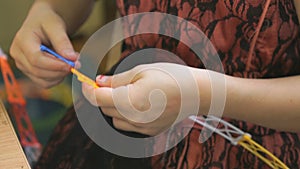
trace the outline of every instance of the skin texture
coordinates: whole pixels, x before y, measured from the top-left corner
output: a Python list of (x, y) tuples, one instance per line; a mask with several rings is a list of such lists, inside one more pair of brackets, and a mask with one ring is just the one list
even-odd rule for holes
[[(82, 23), (86, 18), (90, 12), (93, 4), (93, 0), (76, 0), (76, 2), (70, 0), (64, 1), (53, 0), (45, 1), (40, 0), (35, 2), (30, 10), (28, 15), (22, 26), (16, 35), (11, 46), (10, 53), (15, 60), (17, 67), (21, 70), (36, 83), (40, 86), (47, 88), (51, 87), (61, 82), (68, 73), (70, 73), (70, 66), (64, 63), (50, 55), (41, 52), (39, 49), (40, 44), (44, 44), (48, 46), (52, 46), (55, 50), (64, 57), (75, 62), (78, 58), (78, 54), (74, 50), (70, 41), (68, 35), (74, 32)], [(73, 10), (63, 10), (69, 8)]]
[[(158, 64), (149, 64), (140, 66), (121, 74), (109, 77), (99, 77), (95, 80), (101, 88), (96, 89), (86, 84), (82, 84), (82, 89), (85, 96), (90, 102), (96, 106), (100, 106), (106, 115), (113, 117), (113, 123), (118, 129), (129, 131), (134, 131), (145, 134), (154, 135), (169, 127), (176, 117), (179, 110), (180, 100), (178, 89), (174, 80), (163, 73), (153, 68)], [(89, 14), (93, 1), (89, 0), (67, 0), (63, 1), (59, 0), (35, 1), (30, 11), (26, 20), (14, 39), (10, 53), (15, 60), (18, 67), (35, 82), (41, 86), (47, 88), (55, 85), (62, 81), (65, 76), (70, 72), (70, 67), (66, 64), (50, 56), (39, 51), (39, 45), (42, 43), (51, 46), (60, 54), (66, 58), (74, 61), (78, 59), (78, 55), (74, 51), (67, 34), (73, 33)], [(257, 79), (243, 79), (235, 77), (225, 76), (226, 80), (226, 103), (223, 116), (246, 121), (279, 130), (288, 131), (300, 132), (300, 93), (298, 92), (300, 88), (300, 76), (259, 80)], [(168, 100), (166, 108), (161, 117), (150, 123), (142, 123), (124, 118), (120, 113), (114, 103), (112, 99), (123, 100), (117, 93), (127, 88), (129, 91), (129, 99), (134, 108), (140, 111), (148, 110), (151, 104), (148, 99), (149, 93), (155, 89), (159, 89), (163, 91)], [(210, 103), (210, 83), (206, 70), (189, 68), (197, 82), (200, 94), (201, 106), (199, 110), (199, 115), (205, 115), (209, 109)], [(181, 65), (159, 64), (160, 67), (170, 66), (175, 70), (182, 69)], [(128, 112), (131, 110), (123, 103), (122, 107), (124, 112)], [(181, 118), (182, 120), (190, 115), (187, 110)], [(299, 3), (295, 1), (298, 14), (300, 14)], [(132, 80), (128, 80), (132, 75), (136, 75)], [(62, 10), (66, 7), (73, 10)], [(162, 83), (156, 84), (159, 79)], [(192, 83), (186, 80), (186, 84)], [(140, 71), (146, 69), (148, 71)]]
[[(174, 88), (176, 82), (168, 77), (161, 71), (156, 71), (157, 64), (147, 64), (118, 75), (107, 77), (97, 78), (96, 81), (100, 87), (96, 89), (86, 84), (83, 85), (83, 92), (85, 96), (92, 104), (100, 106), (105, 114), (112, 117), (114, 125), (119, 129), (138, 132), (145, 134), (154, 135), (159, 133), (170, 126), (174, 120), (179, 110), (179, 106), (181, 102), (178, 88)], [(300, 99), (299, 88), (300, 76), (259, 80), (257, 79), (246, 79), (233, 77), (225, 75), (226, 83), (226, 102), (223, 116), (235, 119), (247, 121), (267, 127), (284, 131), (300, 132), (300, 128), (299, 121), (300, 117), (299, 106)], [(144, 105), (149, 105), (149, 91), (160, 88), (168, 97), (167, 107), (160, 118), (150, 123), (143, 124), (124, 118), (120, 112), (114, 104), (114, 102), (123, 99), (119, 93), (120, 89), (125, 87), (129, 87), (129, 97), (132, 105), (141, 111), (145, 111), (148, 107), (144, 107)], [(201, 105), (199, 111), (199, 115), (206, 115), (209, 109), (211, 96), (210, 91), (211, 82), (207, 74), (207, 70), (198, 69), (194, 68), (190, 68), (197, 82), (200, 93), (201, 101)], [(163, 77), (167, 83), (163, 83), (164, 87), (156, 86), (157, 81), (161, 81), (156, 77)], [(133, 74), (139, 74), (132, 81), (128, 81)], [(174, 64), (173, 69), (181, 69), (182, 66)], [(160, 63), (160, 67), (168, 66), (170, 63)], [(189, 111), (180, 118), (183, 119), (189, 116)], [(147, 72), (139, 71), (142, 69), (147, 69)], [(193, 83), (186, 80), (186, 84)], [(120, 109), (125, 112), (129, 109)], [(220, 73), (211, 72), (216, 75)], [(172, 106), (172, 110), (167, 108)]]

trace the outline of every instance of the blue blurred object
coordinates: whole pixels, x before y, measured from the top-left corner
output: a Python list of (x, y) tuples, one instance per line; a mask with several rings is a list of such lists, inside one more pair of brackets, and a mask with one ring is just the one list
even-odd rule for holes
[(69, 60), (68, 60), (55, 52), (47, 47), (43, 45), (41, 45), (40, 48), (41, 51), (46, 52), (52, 55), (68, 64), (72, 67), (76, 66), (75, 65), (75, 63)]

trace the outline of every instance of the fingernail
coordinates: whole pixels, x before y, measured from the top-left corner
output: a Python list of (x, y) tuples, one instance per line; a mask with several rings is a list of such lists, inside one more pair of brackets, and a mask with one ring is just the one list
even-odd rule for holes
[(105, 83), (108, 77), (103, 75), (100, 75), (96, 77), (96, 82), (99, 83)]

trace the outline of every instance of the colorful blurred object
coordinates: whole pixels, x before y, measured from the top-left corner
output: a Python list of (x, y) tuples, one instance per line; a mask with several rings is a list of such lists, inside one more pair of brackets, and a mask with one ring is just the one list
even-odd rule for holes
[[(0, 49), (0, 54), (1, 68), (3, 76), (1, 80), (0, 93), (1, 98), (7, 107), (11, 107), (8, 110), (17, 132), (18, 136), (27, 158), (32, 167), (36, 162), (42, 150), (42, 146), (46, 143), (54, 125), (56, 124), (68, 107), (72, 104), (71, 87), (67, 83), (63, 83), (54, 88), (50, 89), (51, 90), (42, 89), (36, 86), (28, 79), (23, 77), (23, 78), (16, 79), (7, 58), (5, 54)], [(38, 140), (42, 140), (41, 144)], [(32, 126), (31, 120), (34, 124)], [(37, 130), (37, 136), (35, 135)]]
[(26, 102), (22, 94), (21, 90), (17, 81), (7, 61), (7, 57), (0, 49), (0, 59), (1, 69), (3, 77), (6, 90), (8, 103), (9, 103), (11, 108), (10, 113), (13, 116), (17, 126), (20, 141), (26, 155), (28, 162), (32, 166), (36, 163), (40, 155), (42, 150), (42, 146), (38, 140), (30, 119), (27, 113), (26, 106)]

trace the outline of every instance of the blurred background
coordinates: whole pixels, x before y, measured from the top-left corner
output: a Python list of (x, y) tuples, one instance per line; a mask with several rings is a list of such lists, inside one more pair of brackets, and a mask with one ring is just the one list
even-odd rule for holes
[[(43, 145), (46, 143), (53, 128), (60, 118), (63, 116), (67, 109), (73, 105), (72, 101), (71, 84), (71, 75), (65, 79), (65, 81), (59, 85), (50, 89), (45, 90), (40, 88), (34, 84), (16, 68), (13, 60), (9, 57), (8, 61), (21, 87), (24, 96), (27, 102), (27, 111), (31, 119), (39, 140)], [(9, 48), (16, 32), (17, 32), (25, 18), (30, 7), (34, 0), (2, 0), (0, 3), (0, 46), (5, 53), (9, 56)], [(89, 37), (102, 26), (107, 23), (118, 17), (114, 2), (110, 0), (101, 0), (96, 2), (92, 13), (86, 22), (75, 34), (70, 37), (76, 51), (80, 52), (81, 48)], [(106, 71), (115, 63), (119, 56), (120, 52), (120, 44), (109, 52), (102, 63), (104, 63), (101, 67), (102, 71)], [(9, 106), (7, 103), (6, 93), (2, 77), (0, 74), (0, 96), (9, 113)]]

